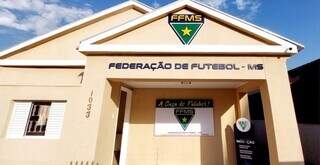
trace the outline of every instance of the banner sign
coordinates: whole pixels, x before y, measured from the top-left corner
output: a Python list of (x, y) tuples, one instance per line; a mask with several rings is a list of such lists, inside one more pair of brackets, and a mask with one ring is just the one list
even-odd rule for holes
[(185, 45), (189, 45), (198, 32), (202, 26), (204, 22), (204, 20), (203, 15), (197, 14), (173, 14), (169, 15), (169, 20), (168, 20), (171, 27), (182, 42)]
[(156, 102), (156, 112), (155, 131), (155, 135), (160, 136), (166, 135), (177, 136), (213, 136), (213, 101), (209, 99), (158, 99)]
[(251, 123), (248, 119), (244, 118), (239, 118), (234, 126), (234, 130), (236, 145), (237, 161), (237, 165), (255, 165), (260, 163), (257, 162), (256, 155), (256, 141), (254, 135), (254, 131), (252, 128)]
[(223, 71), (232, 71), (249, 70), (247, 71), (263, 70), (264, 68), (263, 64), (259, 63), (246, 64), (224, 63), (172, 63), (160, 61), (158, 62), (147, 63), (143, 63), (137, 62), (138, 63), (132, 62), (131, 63), (127, 62), (109, 63), (107, 67), (108, 70), (114, 69), (119, 70), (148, 70), (152, 71), (171, 70), (183, 70), (187, 71), (194, 70), (202, 70)]

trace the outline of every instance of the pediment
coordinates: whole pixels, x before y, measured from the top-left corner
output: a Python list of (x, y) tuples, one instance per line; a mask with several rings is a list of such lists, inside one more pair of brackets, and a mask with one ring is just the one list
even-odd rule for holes
[[(212, 45), (275, 45), (277, 44), (270, 41), (260, 39), (254, 36), (235, 28), (228, 25), (213, 18), (208, 17), (203, 13), (194, 11), (186, 7), (186, 8), (180, 10), (180, 11), (169, 13), (151, 22), (149, 22), (137, 28), (123, 34), (103, 39), (95, 43), (103, 45), (110, 44), (165, 44), (180, 45), (185, 43), (181, 41), (180, 33), (178, 32), (185, 29), (173, 29), (169, 23), (170, 15), (174, 14), (179, 15), (199, 15), (203, 16), (203, 22), (197, 33), (193, 33), (194, 35), (192, 41), (188, 44), (193, 45), (205, 45), (203, 44)], [(188, 25), (193, 25), (186, 23), (185, 25), (180, 24), (188, 29)]]
[[(110, 53), (166, 53), (173, 52), (188, 53), (191, 51), (203, 53), (225, 53), (219, 48), (230, 49), (233, 54), (237, 49), (241, 50), (240, 53), (258, 52), (259, 53), (281, 53), (290, 55), (296, 53), (303, 48), (303, 46), (290, 40), (259, 27), (197, 2), (189, 0), (181, 0), (163, 7), (134, 20), (115, 28), (90, 38), (81, 42), (79, 47), (79, 51), (85, 54)], [(203, 23), (199, 29), (190, 26), (186, 27), (183, 26), (172, 28), (172, 15), (200, 15), (203, 19)], [(189, 39), (184, 40), (181, 36), (183, 32), (181, 30), (191, 31), (192, 38), (189, 43)], [(183, 22), (192, 23), (198, 23), (191, 21), (189, 17)], [(193, 36), (192, 31), (198, 31)], [(173, 50), (177, 48), (180, 50)]]

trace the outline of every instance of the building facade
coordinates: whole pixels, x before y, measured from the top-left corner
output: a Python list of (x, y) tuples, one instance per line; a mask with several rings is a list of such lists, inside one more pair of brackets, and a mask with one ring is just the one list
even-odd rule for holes
[(302, 45), (259, 27), (197, 2), (186, 0), (181, 0), (155, 10), (136, 1), (129, 1), (111, 8), (79, 21), (1, 52), (0, 71), (0, 164), (16, 165), (59, 164), (141, 165), (172, 164), (231, 165), (236, 164), (236, 151), (233, 127), (237, 119), (243, 117), (250, 118), (247, 93), (259, 89), (262, 96), (271, 165), (302, 165), (304, 162), (286, 67), (286, 59), (304, 49)]

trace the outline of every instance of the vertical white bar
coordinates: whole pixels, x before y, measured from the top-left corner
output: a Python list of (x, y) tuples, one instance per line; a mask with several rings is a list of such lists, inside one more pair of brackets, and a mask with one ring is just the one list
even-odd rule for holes
[(127, 150), (128, 144), (129, 127), (130, 117), (131, 108), (132, 96), (132, 91), (129, 89), (122, 87), (121, 86), (121, 91), (123, 91), (127, 93), (126, 103), (125, 108), (125, 112), (123, 128), (123, 133), (122, 137), (121, 146), (120, 158), (119, 165), (125, 165), (126, 163)]
[(51, 139), (58, 139), (60, 138), (63, 124), (64, 114), (65, 110), (66, 102), (52, 102), (49, 112), (46, 131), (45, 133), (45, 137)]

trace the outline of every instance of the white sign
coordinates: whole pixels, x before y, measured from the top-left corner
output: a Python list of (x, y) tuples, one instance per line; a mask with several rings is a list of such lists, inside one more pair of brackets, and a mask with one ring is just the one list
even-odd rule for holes
[(159, 99), (156, 103), (156, 111), (155, 134), (157, 136), (163, 136), (167, 135), (172, 136), (213, 136), (214, 134), (213, 130), (214, 126), (213, 119), (213, 101), (208, 99)]

